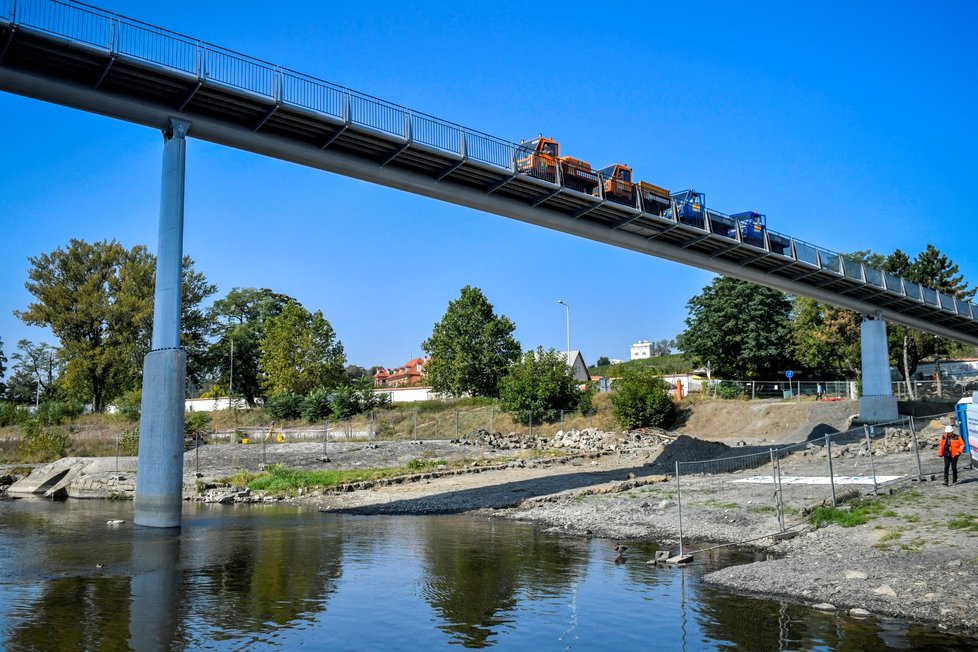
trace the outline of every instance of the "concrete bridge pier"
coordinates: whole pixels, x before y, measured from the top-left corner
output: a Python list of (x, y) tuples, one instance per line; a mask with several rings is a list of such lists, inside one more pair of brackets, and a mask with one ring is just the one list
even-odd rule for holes
[(183, 471), (184, 403), (186, 364), (186, 354), (180, 347), (186, 136), (191, 124), (187, 121), (171, 118), (169, 129), (164, 132), (163, 162), (152, 340), (152, 349), (145, 357), (144, 362), (134, 522), (139, 525), (164, 528), (179, 527), (181, 522)]
[(886, 324), (879, 313), (872, 316), (864, 316), (861, 326), (862, 392), (860, 400), (860, 417), (861, 421), (876, 422), (894, 421), (898, 418), (897, 400), (892, 394), (892, 387), (886, 328)]

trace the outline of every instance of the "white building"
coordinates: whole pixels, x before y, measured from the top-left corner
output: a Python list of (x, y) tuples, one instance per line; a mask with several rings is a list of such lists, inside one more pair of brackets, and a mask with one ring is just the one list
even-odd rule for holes
[(563, 357), (568, 366), (572, 368), (574, 379), (583, 382), (590, 381), (590, 375), (587, 368), (580, 351), (576, 350), (568, 351), (563, 351), (559, 352), (559, 356)]
[(645, 340), (639, 340), (639, 341), (631, 345), (630, 352), (630, 360), (645, 359), (652, 357), (652, 342)]

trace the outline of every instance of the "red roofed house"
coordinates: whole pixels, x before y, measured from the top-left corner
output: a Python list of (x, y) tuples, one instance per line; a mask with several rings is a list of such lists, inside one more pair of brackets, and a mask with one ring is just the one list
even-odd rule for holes
[(381, 368), (374, 375), (374, 387), (404, 387), (413, 386), (421, 384), (424, 376), (424, 368), (429, 359), (419, 357), (408, 361), (403, 366), (389, 370)]

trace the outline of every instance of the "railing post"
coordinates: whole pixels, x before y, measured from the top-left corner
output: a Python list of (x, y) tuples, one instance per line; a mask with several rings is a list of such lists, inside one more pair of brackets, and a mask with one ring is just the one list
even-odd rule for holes
[(494, 432), (494, 408), (490, 408), (489, 421), (489, 432), (492, 433)]
[(114, 20), (111, 15), (108, 19), (108, 49), (111, 54), (116, 52), (115, 40), (117, 20)]
[(416, 407), (413, 413), (412, 436), (413, 440), (417, 440), (417, 427), (418, 411)]

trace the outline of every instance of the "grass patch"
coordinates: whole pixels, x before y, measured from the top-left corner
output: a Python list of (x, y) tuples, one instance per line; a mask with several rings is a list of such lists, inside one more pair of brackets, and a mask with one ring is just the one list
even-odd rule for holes
[(919, 515), (908, 515), (904, 517), (904, 520), (908, 522), (909, 523), (919, 523), (921, 519)]
[[(407, 465), (407, 468), (413, 471), (428, 470), (434, 469), (440, 466), (447, 466), (446, 460), (442, 459), (429, 458), (423, 454), (423, 457), (410, 460)], [(430, 454), (430, 451), (424, 452)]]
[(964, 530), (972, 532), (978, 532), (978, 516), (963, 514), (958, 514), (957, 517), (948, 522), (948, 527), (953, 530)]
[(240, 471), (234, 475), (218, 481), (228, 484), (274, 495), (294, 495), (300, 490), (323, 489), (343, 484), (394, 477), (432, 470), (440, 466), (455, 468), (464, 466), (470, 461), (464, 460), (449, 463), (442, 459), (414, 459), (404, 467), (308, 471), (289, 469), (280, 465), (271, 465), (263, 472), (256, 474), (246, 471)]
[(870, 499), (856, 499), (850, 505), (850, 509), (845, 509), (825, 507), (820, 507), (814, 510), (809, 517), (810, 523), (815, 527), (820, 527), (832, 524), (836, 524), (842, 527), (853, 527), (862, 525), (879, 516), (884, 510), (883, 505), (878, 501)]
[(703, 504), (704, 506), (713, 507), (721, 509), (732, 509), (739, 508), (739, 505), (736, 503), (725, 503), (715, 500), (711, 499), (704, 502)]
[(892, 531), (880, 538), (880, 543), (888, 542), (889, 541), (893, 541), (902, 537), (902, 533), (897, 531)]
[(324, 470), (320, 471), (303, 471), (286, 468), (280, 465), (272, 465), (249, 481), (246, 486), (253, 491), (260, 491), (275, 495), (294, 495), (300, 489), (305, 489), (325, 488), (346, 483), (377, 479), (405, 473), (405, 469)]
[(751, 506), (747, 507), (747, 513), (767, 513), (776, 511), (775, 507), (769, 506)]
[(921, 539), (915, 539), (911, 541), (901, 544), (900, 547), (902, 550), (910, 552), (921, 552), (927, 540)]

